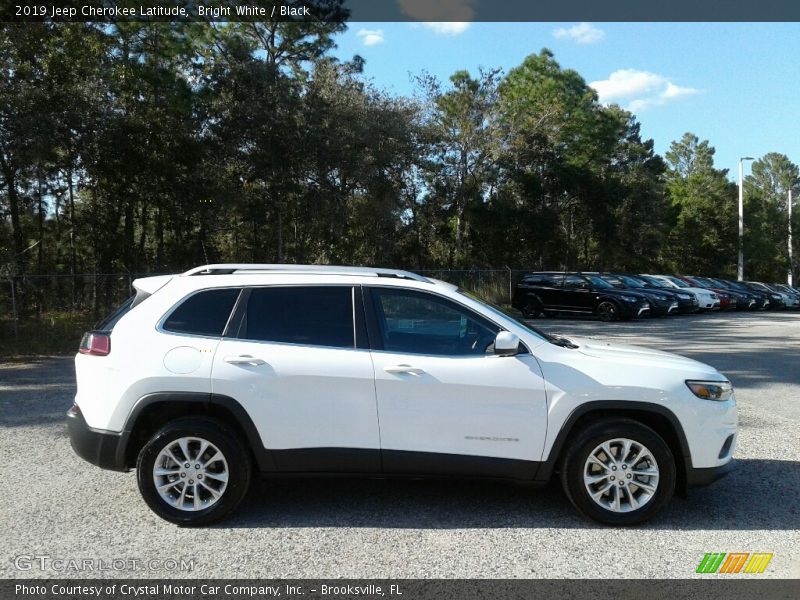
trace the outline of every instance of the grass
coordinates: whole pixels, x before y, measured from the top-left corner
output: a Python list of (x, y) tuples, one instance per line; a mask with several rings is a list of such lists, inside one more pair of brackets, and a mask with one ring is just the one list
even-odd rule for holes
[(40, 316), (21, 318), (17, 324), (17, 335), (14, 334), (14, 322), (6, 316), (0, 317), (0, 357), (63, 354), (70, 354), (76, 352), (82, 336), (85, 331), (92, 328), (95, 319), (90, 313), (50, 312)]

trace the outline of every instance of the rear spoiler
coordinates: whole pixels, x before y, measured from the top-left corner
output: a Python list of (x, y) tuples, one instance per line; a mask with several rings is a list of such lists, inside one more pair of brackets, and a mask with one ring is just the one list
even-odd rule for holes
[(145, 295), (151, 295), (160, 289), (170, 281), (173, 277), (173, 275), (160, 275), (150, 277), (140, 278), (133, 281), (133, 286), (137, 293), (137, 297), (141, 293)]
[(136, 292), (135, 297), (131, 305), (132, 308), (139, 304), (154, 293), (166, 285), (174, 276), (172, 275), (161, 275), (149, 277), (134, 280), (132, 284)]

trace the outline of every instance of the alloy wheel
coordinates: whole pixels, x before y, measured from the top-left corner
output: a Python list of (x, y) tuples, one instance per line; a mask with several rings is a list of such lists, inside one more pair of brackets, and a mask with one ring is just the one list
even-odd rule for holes
[(200, 437), (182, 437), (171, 441), (159, 452), (153, 467), (153, 479), (157, 493), (169, 505), (183, 511), (193, 512), (209, 508), (218, 502), (223, 495), (227, 486), (229, 475), (228, 464), (224, 455), (214, 444)]
[(584, 464), (583, 477), (585, 487), (593, 501), (602, 508), (617, 513), (625, 513), (640, 509), (653, 499), (658, 488), (660, 474), (658, 465), (652, 452), (645, 446), (637, 441), (626, 438), (615, 438), (599, 444), (588, 456)]

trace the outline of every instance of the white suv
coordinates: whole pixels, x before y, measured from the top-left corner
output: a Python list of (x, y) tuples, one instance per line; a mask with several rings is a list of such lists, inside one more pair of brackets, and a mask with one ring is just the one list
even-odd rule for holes
[(241, 503), (254, 471), (269, 476), (336, 474), (351, 476), (456, 476), (502, 478), (544, 484), (558, 474), (569, 498), (582, 514), (609, 525), (635, 524), (654, 516), (677, 492), (715, 480), (732, 468), (738, 418), (731, 384), (715, 368), (673, 354), (588, 340), (556, 338), (535, 330), (446, 283), (403, 271), (367, 268), (270, 265), (208, 265), (174, 276), (147, 277), (133, 282), (137, 293), (95, 331), (85, 335), (76, 359), (77, 395), (67, 419), (75, 453), (103, 468), (125, 471), (135, 467), (143, 499), (159, 516), (182, 525), (203, 525), (227, 515)]

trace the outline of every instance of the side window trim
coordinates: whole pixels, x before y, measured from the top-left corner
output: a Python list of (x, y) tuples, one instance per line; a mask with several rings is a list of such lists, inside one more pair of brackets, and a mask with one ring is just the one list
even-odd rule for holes
[(241, 332), (241, 328), (243, 324), (246, 313), (246, 308), (252, 289), (251, 287), (243, 287), (235, 304), (232, 313), (224, 330), (222, 337), (228, 339), (233, 338), (237, 338)]
[(367, 322), (367, 318), (365, 308), (366, 303), (364, 297), (364, 291), (363, 286), (356, 283), (353, 287), (353, 297), (354, 301), (353, 305), (355, 338), (355, 345), (356, 349), (369, 350), (371, 347), (371, 338)]

